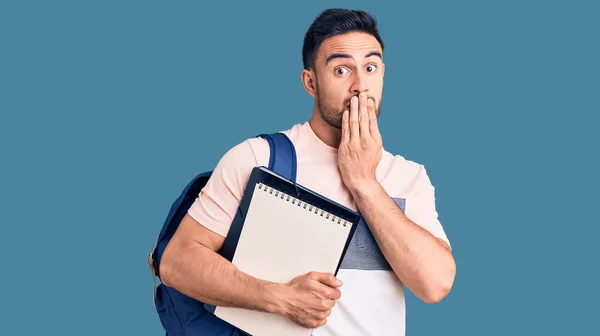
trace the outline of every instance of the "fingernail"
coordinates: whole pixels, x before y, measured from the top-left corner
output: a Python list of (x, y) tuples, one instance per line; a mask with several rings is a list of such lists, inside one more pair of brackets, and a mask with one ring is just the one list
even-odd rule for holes
[(368, 99), (368, 100), (367, 104), (370, 105), (374, 105), (374, 103), (372, 99)]

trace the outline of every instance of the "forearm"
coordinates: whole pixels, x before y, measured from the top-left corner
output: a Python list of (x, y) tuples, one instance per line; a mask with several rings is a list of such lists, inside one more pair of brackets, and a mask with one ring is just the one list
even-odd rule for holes
[(361, 188), (357, 188), (352, 191), (356, 203), (373, 234), (383, 254), (400, 280), (418, 297), (424, 301), (431, 303), (440, 301), (449, 292), (454, 280), (455, 270), (455, 263), (451, 252), (445, 244), (426, 230), (410, 220), (387, 194), (380, 184), (375, 182), (363, 184)]
[(269, 312), (275, 312), (279, 309), (282, 286), (278, 284), (258, 279), (242, 272), (230, 262), (213, 251), (199, 244), (184, 247), (175, 247), (169, 252), (169, 245), (164, 253), (160, 269), (161, 279), (165, 285), (172, 287), (184, 294), (210, 305), (236, 307)]

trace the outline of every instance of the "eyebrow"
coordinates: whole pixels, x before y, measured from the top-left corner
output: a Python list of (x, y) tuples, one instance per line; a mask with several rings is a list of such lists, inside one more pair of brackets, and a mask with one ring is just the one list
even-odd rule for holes
[[(353, 57), (348, 54), (340, 53), (334, 53), (327, 57), (326, 64), (326, 65), (332, 60), (336, 58), (351, 58)], [(382, 56), (380, 52), (376, 51), (373, 51), (366, 54), (365, 58), (367, 58), (373, 56), (377, 56), (380, 58), (382, 58)]]

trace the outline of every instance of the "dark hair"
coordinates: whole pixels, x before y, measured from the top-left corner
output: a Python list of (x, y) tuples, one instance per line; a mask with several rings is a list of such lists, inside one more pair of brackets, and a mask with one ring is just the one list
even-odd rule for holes
[(373, 35), (380, 44), (383, 52), (384, 45), (379, 33), (376, 19), (373, 15), (361, 10), (353, 10), (338, 8), (331, 8), (323, 11), (317, 16), (305, 34), (302, 51), (303, 64), (305, 69), (314, 68), (315, 60), (319, 48), (323, 41), (332, 36), (352, 32), (364, 32)]

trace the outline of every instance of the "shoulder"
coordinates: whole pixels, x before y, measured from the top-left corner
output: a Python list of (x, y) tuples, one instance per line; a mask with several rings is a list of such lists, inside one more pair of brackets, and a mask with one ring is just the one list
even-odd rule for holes
[[(268, 141), (261, 137), (257, 136), (255, 137), (247, 138), (239, 142), (227, 150), (221, 158), (217, 168), (221, 168), (239, 170), (250, 170), (257, 166), (268, 166), (270, 155), (270, 147)], [(290, 138), (292, 142), (295, 142), (299, 135), (301, 125), (297, 124), (287, 129), (276, 131), (285, 134)]]
[[(241, 146), (249, 149), (255, 161), (254, 164), (257, 166), (268, 166), (269, 161), (270, 157), (270, 148), (269, 144), (267, 140), (258, 136), (257, 137), (246, 139)], [(301, 124), (296, 124), (291, 127), (283, 130), (275, 131), (284, 134), (296, 145), (297, 144), (301, 135)]]

